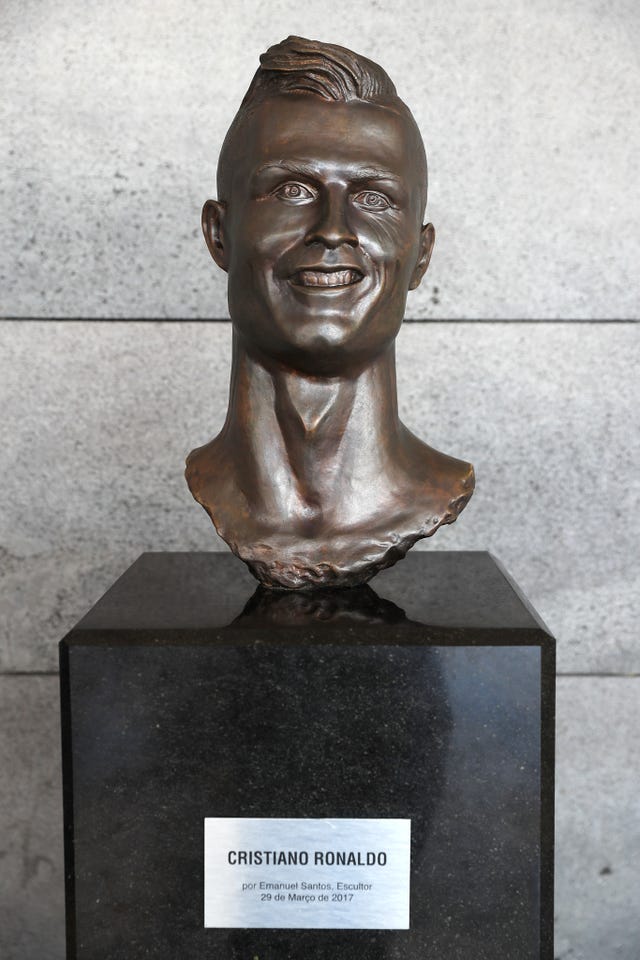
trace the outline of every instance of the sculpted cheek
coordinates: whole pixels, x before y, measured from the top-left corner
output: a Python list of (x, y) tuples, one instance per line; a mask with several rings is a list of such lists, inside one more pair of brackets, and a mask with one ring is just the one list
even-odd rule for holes
[(362, 231), (363, 247), (367, 247), (371, 257), (383, 261), (395, 260), (399, 255), (405, 254), (410, 247), (414, 245), (414, 236), (408, 236), (403, 224), (393, 219), (385, 217), (371, 223)]

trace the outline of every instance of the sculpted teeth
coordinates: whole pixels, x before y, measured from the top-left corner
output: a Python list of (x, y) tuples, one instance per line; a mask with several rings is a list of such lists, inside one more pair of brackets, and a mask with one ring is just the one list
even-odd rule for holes
[(306, 286), (321, 286), (332, 287), (349, 285), (358, 282), (360, 278), (360, 274), (356, 271), (348, 269), (347, 270), (333, 271), (330, 272), (324, 271), (302, 270), (297, 274), (296, 279), (299, 284)]

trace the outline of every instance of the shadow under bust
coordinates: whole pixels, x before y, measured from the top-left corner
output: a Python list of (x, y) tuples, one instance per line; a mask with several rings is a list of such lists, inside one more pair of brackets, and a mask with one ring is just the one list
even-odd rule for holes
[(229, 307), (234, 330), (229, 409), (220, 435), (188, 456), (186, 478), (193, 496), (207, 511), (220, 535), (265, 586), (282, 589), (359, 584), (396, 562), (417, 541), (456, 519), (474, 490), (472, 465), (433, 450), (409, 431), (398, 418), (394, 343), (403, 319), (408, 290), (418, 286), (428, 266), (435, 235), (432, 224), (423, 224), (428, 173), (423, 143), (414, 120), (381, 67), (343, 48), (292, 37), (267, 52), (223, 144), (218, 169), (218, 200), (208, 200), (203, 211), (204, 238), (216, 263), (228, 273)]

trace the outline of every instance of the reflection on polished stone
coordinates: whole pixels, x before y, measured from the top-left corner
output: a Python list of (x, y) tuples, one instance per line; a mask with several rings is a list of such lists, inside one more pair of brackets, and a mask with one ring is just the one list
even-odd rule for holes
[(325, 624), (345, 622), (376, 624), (389, 624), (401, 622), (406, 619), (405, 611), (391, 601), (381, 598), (368, 584), (357, 587), (286, 593), (258, 587), (247, 603), (242, 613), (233, 623), (237, 626), (261, 625), (298, 626), (321, 622)]

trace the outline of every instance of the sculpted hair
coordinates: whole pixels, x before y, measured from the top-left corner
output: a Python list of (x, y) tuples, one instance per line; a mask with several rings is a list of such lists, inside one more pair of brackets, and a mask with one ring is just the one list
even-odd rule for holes
[(260, 58), (260, 65), (245, 96), (240, 109), (246, 108), (267, 96), (283, 93), (312, 93), (329, 100), (346, 101), (357, 99), (371, 102), (397, 97), (395, 86), (385, 71), (378, 65), (366, 58), (344, 47), (294, 36), (290, 36), (280, 43), (269, 48)]

